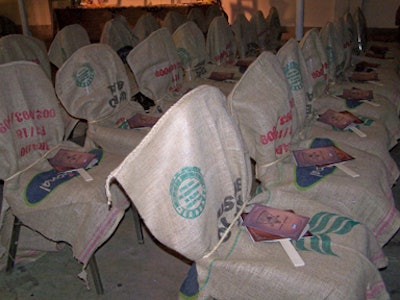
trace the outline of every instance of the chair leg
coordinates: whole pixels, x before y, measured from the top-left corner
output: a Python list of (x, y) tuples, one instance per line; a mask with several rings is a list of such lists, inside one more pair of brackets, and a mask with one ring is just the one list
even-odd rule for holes
[(16, 255), (18, 244), (19, 236), (21, 227), (21, 223), (18, 218), (14, 215), (14, 220), (11, 237), (8, 254), (6, 269), (6, 272), (12, 272), (15, 262)]
[(132, 203), (131, 208), (135, 225), (136, 232), (137, 238), (139, 244), (144, 244), (144, 239), (142, 229), (142, 225), (140, 217), (138, 212), (135, 206)]
[(97, 262), (95, 256), (95, 254), (93, 254), (88, 262), (88, 266), (89, 268), (93, 279), (97, 294), (99, 295), (103, 295), (104, 294), (104, 290), (101, 279), (100, 274), (98, 268)]

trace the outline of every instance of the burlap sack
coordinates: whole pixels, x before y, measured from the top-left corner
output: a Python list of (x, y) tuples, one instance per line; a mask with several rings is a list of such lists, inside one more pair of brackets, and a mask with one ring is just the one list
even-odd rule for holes
[(328, 62), (326, 56), (319, 34), (318, 29), (314, 28), (305, 33), (303, 37), (300, 42), (300, 46), (307, 66), (308, 71), (311, 75), (311, 80), (312, 92), (313, 98), (317, 98), (327, 93), (328, 85)]
[[(184, 81), (181, 90), (186, 91), (190, 90), (200, 85), (206, 84), (218, 87), (227, 96), (234, 86), (235, 82), (242, 74), (237, 66), (231, 65), (230, 66), (224, 65), (218, 66), (208, 63), (209, 61), (208, 55), (206, 50), (204, 38), (197, 25), (190, 21), (188, 21), (177, 29), (174, 33), (173, 38), (184, 72)], [(213, 71), (220, 72), (229, 72), (234, 74), (233, 80), (221, 81), (213, 80), (209, 79)]]
[(71, 115), (88, 121), (87, 140), (100, 146), (107, 151), (125, 155), (138, 145), (149, 129), (129, 129), (125, 121), (137, 113), (144, 113), (144, 109), (139, 103), (132, 101), (129, 80), (124, 64), (114, 50), (106, 44), (97, 43), (80, 48), (70, 57), (58, 71), (56, 77), (56, 91), (60, 100)]
[[(344, 299), (388, 299), (388, 294), (376, 266), (383, 266), (387, 263), (375, 240), (364, 226), (345, 217), (330, 208), (295, 194), (283, 193), (278, 189), (272, 189), (253, 200), (268, 205), (284, 209), (292, 209), (296, 212), (311, 217), (312, 229), (314, 236), (305, 238), (293, 243), (305, 263), (303, 267), (294, 267), (287, 255), (279, 243), (253, 243), (244, 227), (236, 226), (232, 229), (231, 238), (220, 246), (215, 252), (196, 261), (199, 289), (199, 299)], [(344, 274), (352, 274), (352, 281), (347, 278)]]
[(301, 133), (306, 130), (313, 118), (312, 103), (312, 96), (311, 77), (309, 73), (301, 50), (297, 42), (292, 37), (283, 45), (277, 53), (277, 56), (282, 65), (284, 73), (290, 88), (294, 101), (297, 113), (297, 129), (293, 135), (293, 138), (301, 138), (305, 137)]
[(48, 55), (50, 62), (58, 68), (78, 49), (91, 43), (87, 32), (85, 28), (79, 24), (72, 24), (64, 27), (59, 31), (57, 33), (51, 43), (48, 51)]
[(279, 178), (278, 162), (282, 159), (290, 154), (290, 144), (292, 139), (293, 127), (293, 116), (297, 114), (287, 82), (278, 58), (270, 52), (263, 52), (250, 66), (231, 92), (228, 97), (228, 104), (231, 111), (238, 123), (244, 140), (250, 155), (257, 163), (256, 168), (256, 173), (257, 179), (268, 181)]
[(267, 50), (267, 46), (268, 36), (269, 31), (267, 22), (262, 11), (259, 10), (251, 17), (250, 22), (254, 32), (256, 32), (257, 40), (257, 42), (260, 48), (264, 50)]
[[(306, 197), (325, 204), (356, 220), (364, 223), (375, 235), (383, 246), (400, 226), (400, 215), (394, 205), (391, 190), (391, 177), (385, 166), (379, 158), (366, 152), (361, 151), (346, 144), (340, 144), (344, 151), (356, 158), (345, 164), (361, 176), (353, 178), (335, 169), (336, 167), (327, 168), (297, 169), (290, 149), (292, 128), (292, 109), (289, 103), (290, 96), (288, 89), (281, 83), (285, 81), (282, 69), (274, 66), (279, 63), (274, 55), (266, 52), (261, 55), (257, 61), (253, 63), (229, 96), (228, 102), (233, 114), (237, 120), (250, 155), (256, 161), (256, 175), (264, 187), (277, 186), (290, 193), (301, 193)], [(299, 146), (303, 148), (333, 142), (319, 139), (313, 144), (308, 140), (302, 141)]]
[(186, 17), (180, 13), (176, 11), (171, 10), (169, 11), (168, 11), (163, 21), (162, 27), (167, 27), (170, 32), (171, 36), (174, 33), (177, 28), (183, 24), (188, 21)]
[(254, 56), (252, 48), (254, 48), (258, 41), (257, 40), (256, 33), (250, 23), (247, 19), (243, 13), (237, 15), (235, 20), (231, 26), (233, 32), (235, 37), (236, 45), (237, 50), (239, 55), (242, 59), (248, 56)]
[[(313, 217), (315, 226), (313, 239), (298, 243), (298, 249), (306, 264), (303, 268), (294, 268), (279, 244), (253, 243), (244, 228), (240, 227), (238, 218), (248, 199), (250, 182), (249, 163), (239, 132), (226, 111), (224, 97), (216, 88), (201, 86), (187, 94), (167, 112), (144, 140), (108, 177), (108, 184), (117, 179), (135, 204), (149, 229), (160, 242), (190, 259), (195, 260), (200, 288), (197, 297), (201, 299), (265, 299), (265, 295), (273, 299), (312, 299), (318, 297), (337, 299), (360, 298), (366, 294), (370, 298), (383, 299), (387, 294), (377, 268), (387, 265), (387, 261), (376, 241), (362, 225), (343, 217), (321, 205), (305, 199), (294, 199), (292, 195), (265, 193), (253, 200), (284, 208), (290, 208)], [(342, 275), (347, 272), (353, 272), (353, 281)], [(155, 162), (153, 156), (163, 156), (163, 163)], [(282, 282), (292, 288), (282, 288)]]
[(137, 37), (133, 33), (129, 26), (128, 22), (126, 20), (122, 15), (118, 17), (110, 20), (105, 23), (102, 32), (100, 39), (100, 43), (108, 44), (113, 49), (117, 52), (122, 48), (128, 46), (133, 48), (137, 45), (139, 41)]
[(157, 103), (155, 105), (161, 107), (161, 111), (164, 112), (181, 97), (183, 85), (183, 73), (182, 64), (180, 60), (171, 35), (167, 28), (162, 28), (150, 34), (151, 35), (135, 47), (129, 54), (127, 58), (128, 63), (136, 79), (140, 92)]
[(213, 64), (220, 65), (233, 65), (236, 61), (236, 55), (237, 51), (236, 46), (236, 42), (232, 30), (229, 25), (224, 16), (220, 16), (214, 18), (209, 27), (206, 40), (206, 47), (210, 60)]
[(146, 13), (141, 16), (140, 17), (134, 26), (132, 30), (133, 34), (139, 39), (139, 42), (143, 41), (146, 38), (154, 31), (155, 31), (160, 28), (160, 26), (155, 17), (150, 13)]
[(354, 42), (354, 34), (352, 20), (353, 22), (352, 17), (350, 18), (351, 14), (349, 12), (342, 17), (341, 17), (333, 24), (342, 30), (341, 33), (343, 41), (344, 57), (344, 64), (343, 71), (344, 73), (349, 69), (352, 67), (352, 54)]
[(357, 54), (364, 53), (367, 49), (368, 38), (367, 35), (367, 25), (365, 17), (360, 7), (357, 7), (355, 11), (353, 13), (353, 17), (356, 29), (356, 46), (355, 51)]
[(266, 48), (267, 46), (267, 50), (277, 50), (281, 45), (281, 40), (282, 30), (278, 11), (276, 7), (272, 6), (270, 9), (268, 16), (267, 15), (266, 20), (268, 31), (268, 38)]
[(202, 32), (204, 34), (206, 34), (208, 29), (208, 25), (206, 22), (205, 16), (203, 11), (201, 8), (197, 7), (192, 7), (194, 8), (191, 8), (187, 16), (187, 18), (189, 21), (193, 21), (199, 28)]
[(341, 35), (337, 34), (333, 22), (327, 22), (325, 26), (321, 28), (320, 35), (322, 44), (326, 53), (327, 60), (328, 64), (328, 80), (335, 82), (338, 76), (342, 75), (344, 64), (344, 57), (343, 40)]
[(0, 38), (0, 64), (20, 60), (32, 61), (40, 65), (47, 76), (51, 79), (51, 68), (49, 58), (47, 54), (46, 46), (44, 42), (37, 38), (20, 34), (11, 34)]
[(104, 177), (122, 161), (122, 157), (105, 153), (100, 150), (94, 151), (100, 160), (98, 165), (87, 171), (94, 180), (87, 182), (76, 172), (68, 173), (56, 173), (47, 160), (60, 148), (71, 148), (82, 152), (86, 150), (70, 142), (62, 142), (64, 128), (53, 86), (41, 69), (34, 63), (21, 61), (1, 65), (0, 98), (8, 104), (2, 104), (0, 144), (2, 156), (0, 176), (4, 181), (4, 199), (10, 206), (13, 213), (27, 226), (39, 232), (52, 241), (65, 242), (72, 246), (73, 254), (85, 266), (93, 252), (109, 238), (117, 226), (129, 204), (122, 192), (114, 185), (112, 190), (115, 197), (114, 206), (109, 210), (105, 196)]
[(182, 66), (185, 71), (185, 80), (189, 81), (193, 80), (197, 77), (201, 76), (206, 72), (205, 68), (209, 60), (205, 44), (205, 39), (203, 34), (197, 25), (193, 21), (188, 21), (177, 28), (172, 36), (173, 40), (179, 56)]
[[(392, 104), (393, 103), (381, 95), (388, 86), (379, 87), (372, 84), (365, 84), (347, 83), (343, 81), (338, 82), (334, 85), (330, 85), (328, 90), (326, 70), (324, 66), (328, 65), (321, 62), (325, 61), (326, 55), (320, 46), (322, 45), (316, 29), (312, 29), (305, 34), (300, 44), (311, 78), (313, 94), (313, 109), (321, 114), (327, 107), (338, 111), (345, 110), (349, 110), (352, 112), (380, 122), (386, 127), (389, 135), (389, 149), (395, 145), (399, 136), (399, 120), (397, 116), (398, 108)], [(343, 88), (357, 87), (363, 89), (374, 89), (374, 101), (378, 103), (379, 107), (372, 106), (366, 103), (359, 103), (355, 105), (351, 102), (346, 101), (340, 98), (327, 96), (326, 92), (334, 96), (343, 94)], [(385, 92), (395, 94), (396, 89)]]
[[(205, 18), (207, 30), (208, 32), (209, 28), (210, 24), (211, 24), (215, 17), (218, 17), (223, 15), (223, 13), (220, 6), (216, 4), (211, 4), (207, 9), (205, 13)], [(228, 20), (227, 21), (228, 23)]]
[[(240, 135), (226, 109), (224, 95), (215, 87), (201, 86), (184, 95), (180, 101), (167, 111), (144, 139), (109, 176), (108, 183), (116, 179), (133, 201), (145, 223), (155, 237), (162, 243), (192, 260), (197, 260), (217, 246), (219, 242), (230, 238), (229, 226), (237, 221), (236, 217), (248, 199), (251, 176), (248, 157), (246, 155)], [(153, 157), (162, 157), (162, 163)]]
[[(394, 183), (400, 174), (397, 165), (391, 156), (389, 151), (392, 140), (383, 124), (363, 116), (360, 116), (365, 123), (357, 127), (368, 136), (360, 137), (350, 130), (342, 131), (334, 128), (326, 124), (316, 121), (313, 115), (315, 113), (321, 114), (328, 109), (339, 111), (347, 110), (341, 106), (338, 107), (338, 103), (344, 104), (347, 101), (336, 98), (327, 96), (314, 100), (314, 107), (319, 108), (314, 112), (310, 106), (308, 89), (310, 76), (308, 73), (300, 48), (295, 40), (291, 39), (278, 51), (277, 55), (283, 66), (285, 75), (289, 82), (297, 111), (299, 125), (299, 129), (294, 131), (292, 144), (297, 144), (298, 139), (321, 137), (328, 137), (334, 140), (340, 144), (344, 143), (348, 144), (375, 155), (384, 163), (391, 177), (390, 183)], [(308, 103), (309, 114), (305, 109)], [(365, 105), (372, 110), (373, 106)]]

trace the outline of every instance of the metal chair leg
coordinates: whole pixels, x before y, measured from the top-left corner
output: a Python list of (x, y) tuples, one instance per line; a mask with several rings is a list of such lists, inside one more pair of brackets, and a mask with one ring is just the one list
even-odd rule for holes
[(135, 225), (136, 232), (137, 238), (139, 244), (144, 244), (144, 240), (142, 228), (142, 223), (138, 212), (135, 206), (132, 203), (131, 208)]
[(21, 223), (17, 217), (14, 217), (14, 221), (13, 226), (10, 243), (9, 247), (7, 263), (6, 268), (6, 272), (10, 273), (13, 269), (15, 262), (16, 255), (18, 244), (19, 236), (21, 227)]
[(96, 291), (98, 295), (102, 295), (104, 294), (104, 290), (101, 279), (100, 274), (98, 268), (97, 262), (95, 256), (95, 254), (94, 253), (88, 262), (88, 266), (90, 270), (93, 280), (96, 290)]

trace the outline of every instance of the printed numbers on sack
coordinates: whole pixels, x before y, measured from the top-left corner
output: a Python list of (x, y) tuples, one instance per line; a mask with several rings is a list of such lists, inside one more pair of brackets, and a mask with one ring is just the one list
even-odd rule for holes
[(27, 138), (35, 136), (42, 136), (46, 135), (46, 130), (44, 126), (30, 126), (32, 127), (28, 127), (16, 130), (17, 137), (20, 139)]
[(108, 87), (113, 97), (108, 101), (110, 106), (114, 108), (119, 104), (125, 101), (127, 98), (126, 92), (123, 90), (124, 84), (124, 82), (122, 81), (118, 81)]

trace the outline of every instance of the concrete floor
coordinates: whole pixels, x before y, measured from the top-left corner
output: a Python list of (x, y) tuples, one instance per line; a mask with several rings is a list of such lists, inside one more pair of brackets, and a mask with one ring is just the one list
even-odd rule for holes
[[(0, 299), (4, 300), (13, 299), (38, 299), (42, 300), (53, 299), (61, 300), (96, 299), (117, 299), (121, 300), (144, 299), (160, 300), (177, 299), (179, 288), (190, 266), (189, 262), (156, 243), (146, 231), (145, 234), (145, 244), (137, 244), (131, 212), (129, 210), (117, 230), (110, 240), (96, 252), (96, 256), (104, 287), (104, 295), (98, 296), (94, 288), (87, 290), (83, 283), (76, 276), (81, 270), (81, 266), (72, 257), (71, 250), (67, 247), (58, 252), (46, 254), (34, 262), (17, 264), (11, 275), (0, 271)], [(400, 300), (400, 231), (383, 249), (389, 260), (389, 266), (381, 272), (392, 300)], [(400, 208), (400, 182), (393, 189), (397, 207)], [(396, 146), (391, 152), (400, 166), (400, 146)]]

